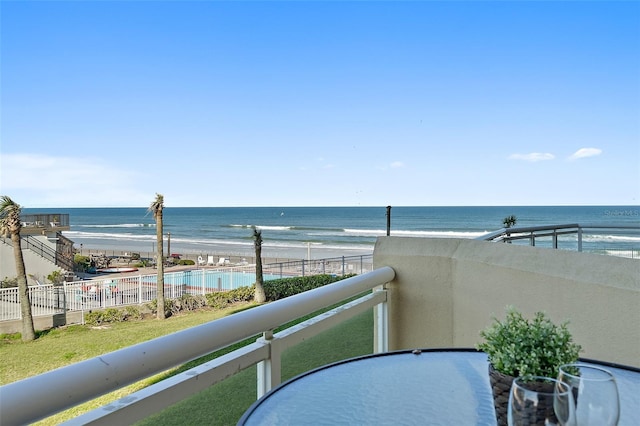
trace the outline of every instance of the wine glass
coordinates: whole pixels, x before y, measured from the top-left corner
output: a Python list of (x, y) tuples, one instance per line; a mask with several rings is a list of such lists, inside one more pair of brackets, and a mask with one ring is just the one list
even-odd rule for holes
[(577, 421), (580, 426), (614, 426), (618, 424), (620, 410), (618, 389), (615, 378), (612, 373), (602, 368), (581, 363), (565, 364), (559, 368), (558, 380), (571, 386), (576, 406), (575, 412)]
[(511, 388), (508, 405), (507, 419), (509, 426), (525, 426), (534, 425), (557, 426), (575, 426), (575, 406), (570, 386), (556, 379), (537, 376), (519, 377), (514, 380)]

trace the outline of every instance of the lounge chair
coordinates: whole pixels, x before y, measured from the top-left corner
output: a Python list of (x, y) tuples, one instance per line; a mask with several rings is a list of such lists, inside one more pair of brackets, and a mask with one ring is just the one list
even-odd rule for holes
[(214, 260), (214, 256), (212, 255), (208, 255), (207, 261), (207, 265), (209, 265), (213, 266), (215, 264)]
[(204, 266), (206, 263), (202, 256), (198, 256), (197, 261), (198, 261), (198, 265), (200, 266)]

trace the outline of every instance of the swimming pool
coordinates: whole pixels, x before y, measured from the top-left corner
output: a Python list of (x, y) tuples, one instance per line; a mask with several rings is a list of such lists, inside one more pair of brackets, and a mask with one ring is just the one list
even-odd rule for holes
[[(239, 271), (192, 270), (176, 272), (165, 274), (164, 281), (166, 285), (184, 285), (188, 288), (208, 290), (215, 289), (221, 291), (234, 289), (253, 285), (256, 280), (256, 276), (255, 272)], [(263, 281), (282, 278), (279, 275), (269, 274), (263, 274)]]

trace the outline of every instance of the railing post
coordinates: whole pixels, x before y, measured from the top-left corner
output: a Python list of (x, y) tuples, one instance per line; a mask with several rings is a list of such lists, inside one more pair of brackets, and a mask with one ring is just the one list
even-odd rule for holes
[(63, 281), (63, 282), (60, 287), (63, 293), (63, 304), (62, 308), (65, 313), (68, 309), (67, 296), (67, 285), (66, 287), (67, 281)]
[(582, 227), (578, 227), (578, 252), (582, 252), (583, 230), (583, 228)]
[[(385, 302), (381, 303), (376, 306), (376, 319), (377, 321), (375, 329), (377, 345), (374, 349), (376, 353), (383, 353), (388, 351), (389, 330), (388, 311), (388, 304), (385, 298)], [(373, 291), (386, 291), (382, 286)]]
[(554, 249), (558, 249), (558, 238), (557, 229), (554, 229), (553, 232), (552, 241), (553, 247)]
[(391, 211), (392, 207), (391, 206), (387, 206), (386, 209), (386, 223), (387, 221), (386, 228), (386, 236), (390, 236), (391, 224)]
[(257, 366), (257, 400), (263, 396), (273, 388), (279, 384), (281, 380), (281, 351), (277, 342), (277, 339), (273, 339), (273, 331), (269, 330), (264, 332), (262, 337), (257, 340), (260, 343), (269, 345), (269, 358), (258, 363)]

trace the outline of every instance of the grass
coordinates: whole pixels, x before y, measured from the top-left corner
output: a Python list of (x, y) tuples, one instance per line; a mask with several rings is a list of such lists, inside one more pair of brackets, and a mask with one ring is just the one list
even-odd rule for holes
[(36, 375), (61, 367), (158, 337), (220, 318), (246, 308), (253, 304), (244, 304), (222, 310), (201, 310), (182, 315), (171, 317), (164, 321), (148, 320), (113, 323), (103, 327), (94, 327), (79, 325), (52, 329), (38, 332), (39, 336), (35, 341), (25, 343), (11, 335), (0, 335), (0, 355), (3, 361), (0, 365), (0, 384), (5, 384)]
[[(256, 305), (243, 304), (226, 310), (203, 310), (170, 318), (165, 321), (152, 320), (132, 322), (115, 323), (106, 328), (92, 328), (85, 326), (74, 326), (46, 331), (34, 342), (24, 343), (9, 336), (0, 336), (0, 353), (3, 361), (0, 365), (0, 383), (5, 384), (128, 346), (213, 320)], [(199, 424), (216, 425), (234, 425), (244, 412), (256, 400), (256, 368), (252, 367), (192, 397), (164, 410), (138, 423), (142, 425)], [(373, 345), (373, 317), (371, 312), (365, 312), (284, 352), (282, 358), (282, 373), (285, 380), (312, 368), (346, 358), (371, 353)], [(51, 425), (60, 423), (134, 392), (161, 380), (205, 362), (241, 346), (244, 342), (113, 392), (43, 420), (37, 425)], [(244, 341), (254, 342), (256, 337)]]
[[(223, 425), (235, 425), (242, 415), (256, 399), (256, 367), (252, 367), (192, 397), (178, 403), (138, 423), (137, 426), (157, 426), (190, 424)], [(372, 353), (373, 345), (373, 315), (369, 312), (365, 312), (291, 348), (284, 352), (282, 358), (282, 380), (286, 380), (310, 369), (339, 360)]]

